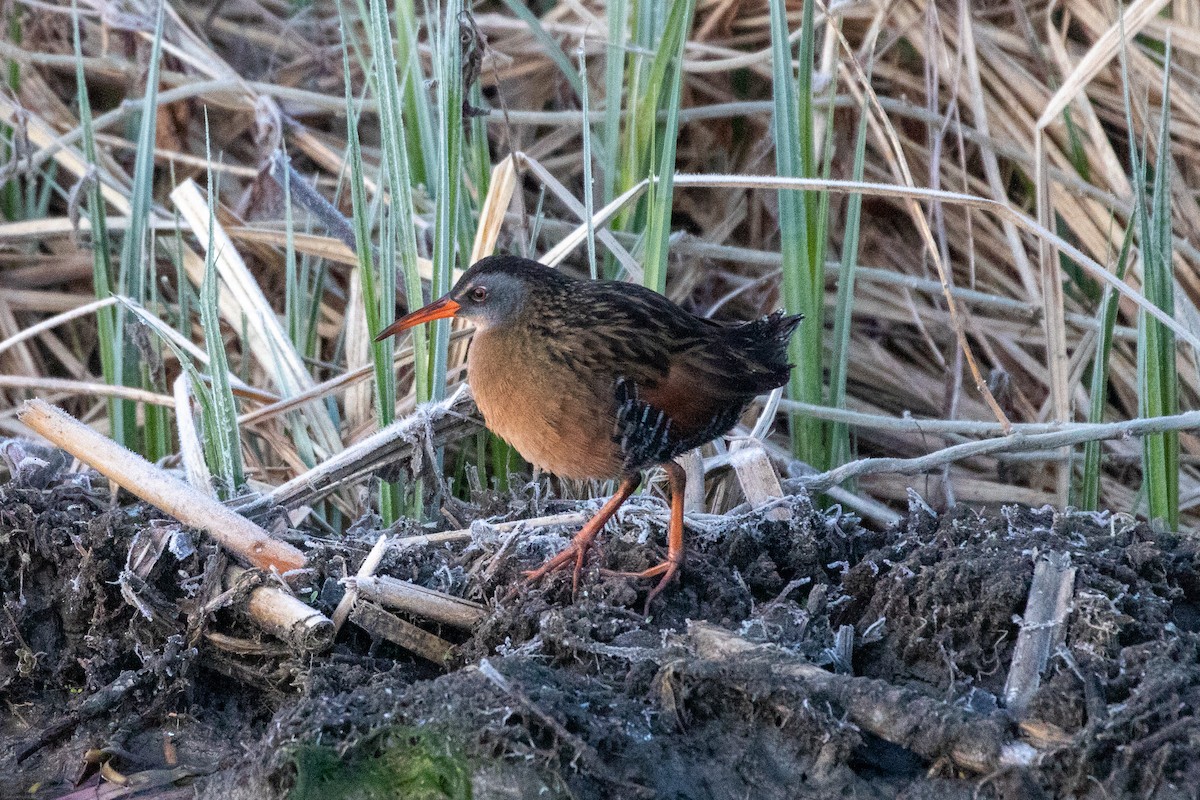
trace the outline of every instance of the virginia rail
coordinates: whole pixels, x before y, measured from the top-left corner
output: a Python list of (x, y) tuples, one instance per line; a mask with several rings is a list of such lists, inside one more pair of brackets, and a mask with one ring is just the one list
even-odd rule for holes
[(755, 396), (785, 384), (791, 367), (786, 358), (788, 340), (803, 317), (775, 313), (752, 322), (726, 325), (693, 315), (652, 290), (625, 282), (575, 280), (532, 260), (510, 256), (493, 256), (481, 260), (468, 269), (447, 295), (397, 320), (380, 333), (378, 340), (431, 320), (457, 316), (472, 322), (476, 329), (468, 355), (468, 380), (488, 428), (510, 443), (529, 463), (562, 477), (577, 479), (621, 479), (618, 491), (576, 535), (570, 546), (527, 576), (533, 581), (574, 561), (573, 588), (577, 588), (587, 549), (609, 519), (640, 485), (642, 469), (661, 464), (669, 479), (671, 506), (667, 560), (633, 577), (662, 577), (647, 599), (645, 607), (677, 575), (683, 560), (683, 502), (686, 474), (674, 458), (729, 431)]

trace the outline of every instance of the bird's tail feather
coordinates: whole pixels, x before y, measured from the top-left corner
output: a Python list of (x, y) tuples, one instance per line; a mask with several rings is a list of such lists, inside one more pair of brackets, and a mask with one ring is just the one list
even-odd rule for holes
[(791, 366), (788, 362), (787, 351), (791, 336), (804, 318), (804, 315), (786, 315), (779, 310), (767, 316), (747, 323), (734, 330), (739, 340), (738, 345), (754, 360), (773, 372), (782, 373), (784, 382)]

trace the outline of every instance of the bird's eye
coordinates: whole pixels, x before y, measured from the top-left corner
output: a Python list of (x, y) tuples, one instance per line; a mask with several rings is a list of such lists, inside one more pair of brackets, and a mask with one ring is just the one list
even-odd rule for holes
[(473, 301), (478, 302), (482, 302), (488, 298), (488, 290), (482, 286), (476, 286), (471, 291), (470, 296)]

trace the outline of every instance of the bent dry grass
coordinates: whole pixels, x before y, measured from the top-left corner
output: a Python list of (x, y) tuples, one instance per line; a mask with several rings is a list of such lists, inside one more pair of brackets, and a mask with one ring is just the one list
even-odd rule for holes
[[(1164, 416), (1161, 430), (1099, 444), (1050, 437), (1051, 449), (984, 447), (912, 475), (856, 470), (837, 499), (879, 519), (912, 488), (940, 503), (1067, 502), (1133, 512), (1184, 528), (1200, 522), (1196, 437), (1165, 432), (1200, 393), (1194, 324), (1199, 293), (1195, 200), (1182, 188), (1197, 184), (1197, 40), (1170, 31), (1198, 24), (1191, 6), (1088, 0), (1030, 10), (928, 4), (660, 3), (643, 0), (551, 4), (539, 17), (516, 2), (460, 16), (459, 3), (320, 2), (231, 9), (170, 1), (116, 29), (93, 7), (56, 2), (9, 6), (0, 48), (9, 87), (0, 93), (0, 426), (4, 436), (26, 433), (12, 412), (29, 395), (47, 396), (118, 441), (202, 475), (258, 489), (281, 485), (464, 380), (462, 333), (444, 325), (397, 345), (367, 343), (396, 313), (395, 294), (410, 306), (445, 289), (473, 257), (526, 248), (574, 272), (643, 281), (703, 314), (748, 319), (784, 305), (809, 317), (794, 345), (795, 380), (764, 442), (781, 467), (798, 458), (821, 470), (869, 457), (911, 460), (1029, 424), (1111, 423)], [(481, 434), (433, 453), (426, 470), (364, 493), (345, 488), (318, 505), (323, 525), (336, 531), (369, 509), (388, 519), (429, 514), (445, 493), (506, 484), (513, 461), (504, 445)], [(720, 513), (741, 502), (720, 441), (709, 448), (708, 510)], [(350, 220), (356, 253), (297, 197), (303, 179)], [(277, 180), (266, 167), (282, 148), (297, 170)], [(911, 418), (927, 423), (886, 427), (861, 421)], [(855, 414), (795, 412), (823, 407)]]

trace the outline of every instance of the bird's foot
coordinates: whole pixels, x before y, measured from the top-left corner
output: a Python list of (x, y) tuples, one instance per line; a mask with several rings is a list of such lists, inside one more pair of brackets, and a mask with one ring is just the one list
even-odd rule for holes
[(578, 588), (586, 555), (591, 544), (590, 540), (582, 543), (575, 542), (534, 570), (524, 572), (524, 577), (528, 583), (534, 583), (549, 574), (565, 567), (574, 559), (574, 567), (572, 575), (572, 599), (578, 594)]
[(623, 577), (637, 579), (645, 579), (662, 576), (659, 581), (647, 596), (644, 607), (643, 614), (648, 617), (651, 603), (675, 577), (681, 569), (683, 559), (681, 553), (679, 557), (668, 556), (667, 560), (659, 564), (639, 572), (614, 571), (602, 570), (601, 574), (606, 576)]
[(606, 523), (637, 488), (640, 482), (640, 476), (636, 474), (625, 477), (617, 493), (612, 496), (595, 516), (577, 533), (568, 547), (535, 570), (525, 573), (525, 578), (530, 582), (538, 581), (549, 573), (565, 567), (573, 558), (575, 562), (572, 579), (572, 597), (576, 597), (586, 554)]

